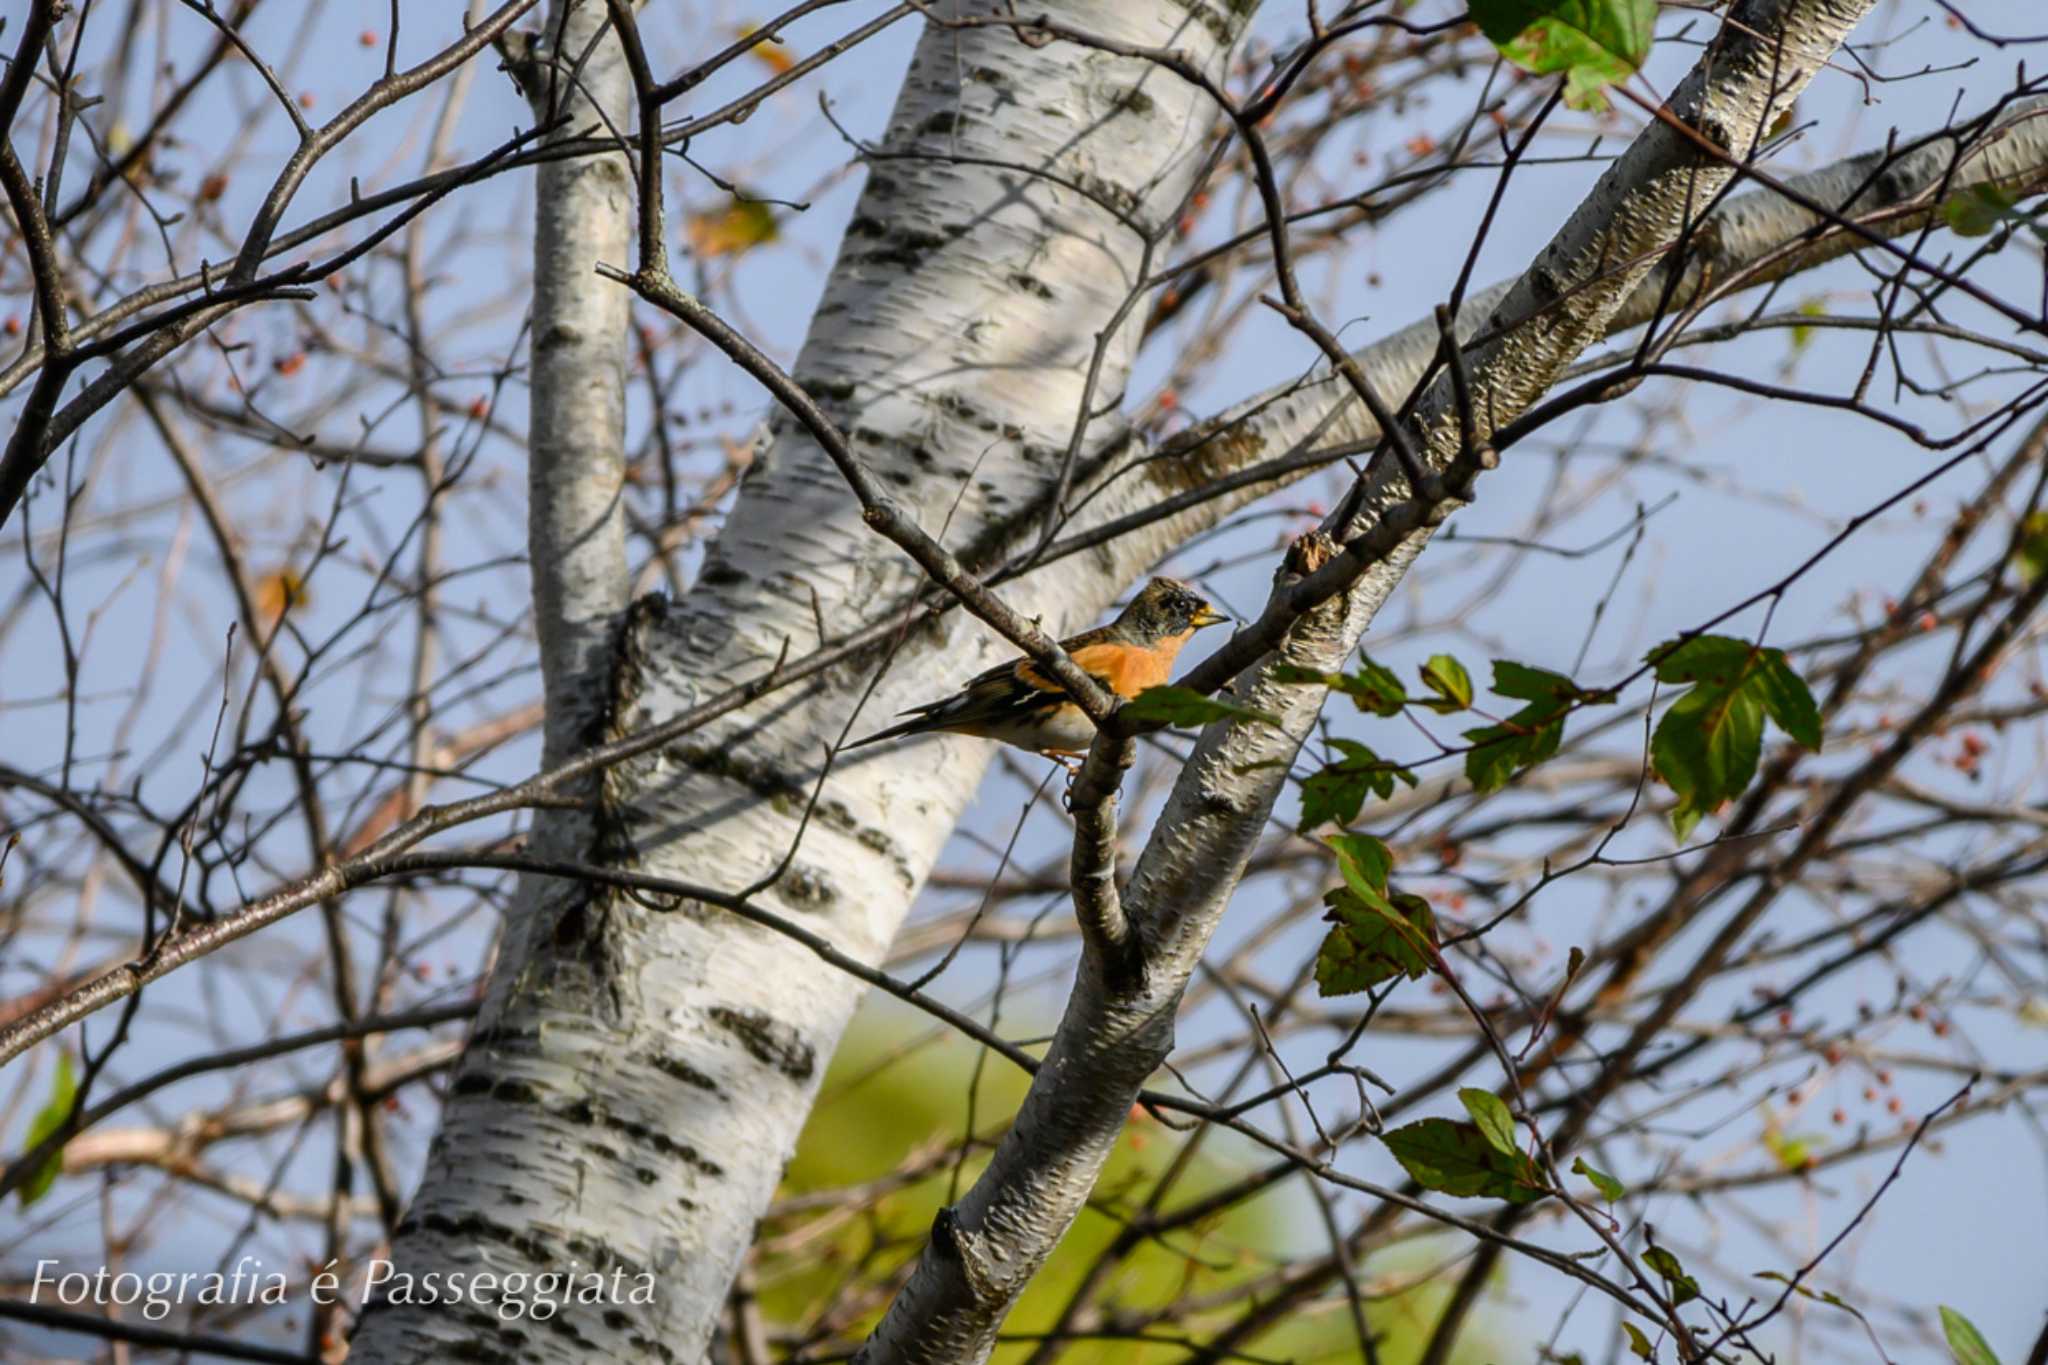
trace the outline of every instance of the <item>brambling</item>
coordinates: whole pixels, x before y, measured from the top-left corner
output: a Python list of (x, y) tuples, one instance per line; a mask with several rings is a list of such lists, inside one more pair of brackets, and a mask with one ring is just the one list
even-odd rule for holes
[[(1020, 657), (979, 674), (955, 695), (902, 713), (915, 717), (854, 742), (849, 749), (905, 735), (948, 732), (992, 739), (1058, 759), (1086, 754), (1097, 730), (1090, 716), (1029, 658)], [(1061, 642), (1068, 656), (1102, 686), (1125, 701), (1167, 680), (1178, 654), (1197, 630), (1229, 620), (1186, 584), (1169, 578), (1153, 578), (1114, 621)]]

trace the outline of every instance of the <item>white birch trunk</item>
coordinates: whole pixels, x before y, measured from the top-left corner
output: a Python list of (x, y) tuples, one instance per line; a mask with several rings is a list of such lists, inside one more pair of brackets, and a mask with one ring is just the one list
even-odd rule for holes
[[(485, 1337), (510, 1358), (699, 1361), (861, 987), (786, 940), (699, 905), (655, 913), (622, 896), (554, 897), (508, 938), (485, 1018), (448, 1100), (442, 1132), (394, 1253), (401, 1271), (597, 1271), (652, 1276), (653, 1303), (566, 1304), (548, 1324), (486, 1328), (475, 1310), (383, 1304), (357, 1334), (361, 1360), (430, 1359)], [(1211, 112), (1190, 86), (1149, 64), (1066, 44), (1032, 48), (1001, 27), (957, 29), (926, 28), (795, 372), (852, 436), (862, 458), (929, 530), (965, 556), (1053, 483), (1083, 391), (1094, 339), (1141, 276), (1142, 236), (1170, 227), (1188, 190)], [(606, 721), (610, 734), (643, 729), (818, 643), (818, 619), (839, 634), (914, 588), (915, 567), (869, 530), (833, 466), (794, 423), (779, 421), (690, 597), (678, 605), (647, 601), (630, 613)], [(867, 677), (852, 670), (785, 691), (610, 773), (591, 857), (733, 891), (775, 868), (792, 841), (826, 744), (838, 736)], [(786, 877), (758, 899), (864, 960), (879, 961), (988, 760), (980, 742), (946, 739), (861, 753), (832, 776)], [(1138, 46), (1178, 48), (1216, 75), (1249, 8), (1186, 0), (1072, 0), (1044, 11), (1074, 28)], [(866, 713), (868, 725), (992, 662), (1006, 646), (959, 616), (914, 627)], [(1079, 572), (1011, 591), (1009, 599), (1060, 631), (1095, 619), (1124, 583)], [(1095, 405), (1120, 394), (1136, 338), (1136, 318), (1106, 348)], [(608, 52), (584, 74), (619, 89)]]

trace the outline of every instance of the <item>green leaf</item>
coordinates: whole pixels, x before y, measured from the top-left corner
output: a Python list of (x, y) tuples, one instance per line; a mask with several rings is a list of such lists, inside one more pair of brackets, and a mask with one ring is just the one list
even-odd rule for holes
[(1760, 752), (1764, 710), (1754, 697), (1740, 690), (1722, 693), (1696, 688), (1684, 694), (1666, 713), (1652, 738), (1653, 764), (1680, 798), (1673, 814), (1674, 827), (1682, 821), (1686, 835), (1701, 817), (1739, 794), (1753, 778)]
[(1796, 1173), (1805, 1169), (1814, 1159), (1818, 1150), (1824, 1145), (1824, 1139), (1811, 1135), (1787, 1136), (1773, 1124), (1768, 1124), (1762, 1135), (1763, 1144), (1785, 1170)]
[(1398, 715), (1409, 701), (1405, 688), (1393, 671), (1362, 655), (1361, 668), (1355, 673), (1326, 672), (1289, 665), (1277, 665), (1273, 671), (1274, 680), (1284, 683), (1320, 685), (1349, 696), (1360, 711), (1386, 717)]
[(1300, 830), (1304, 835), (1327, 823), (1347, 824), (1358, 817), (1367, 795), (1376, 795), (1384, 800), (1392, 795), (1397, 779), (1413, 788), (1419, 780), (1411, 769), (1381, 758), (1369, 747), (1356, 741), (1336, 739), (1331, 746), (1345, 757), (1303, 780)]
[(2048, 510), (2030, 513), (2021, 524), (2019, 541), (2016, 552), (2021, 581), (2030, 583), (2048, 571)]
[(1823, 742), (1818, 708), (1806, 684), (1788, 665), (1782, 651), (1723, 636), (1704, 635), (1660, 645), (1646, 656), (1661, 683), (1690, 685), (1666, 712), (1652, 737), (1651, 756), (1657, 770), (1679, 798), (1671, 819), (1680, 838), (1686, 837), (1700, 817), (1739, 795), (1755, 776), (1766, 714), (1800, 746), (1817, 751)]
[[(77, 1088), (76, 1076), (69, 1053), (59, 1049), (49, 1100), (33, 1117), (26, 1137), (25, 1150), (31, 1150), (51, 1134), (59, 1130), (71, 1116)], [(25, 1209), (41, 1198), (52, 1186), (62, 1169), (62, 1145), (52, 1152), (18, 1189), (19, 1205)]]
[[(1804, 351), (1811, 343), (1815, 330), (1811, 325), (1795, 324), (1790, 330), (1790, 340), (1792, 352), (1796, 356)], [(1816, 297), (1801, 301), (1796, 310), (1800, 315), (1810, 317), (1823, 317), (1828, 316), (1825, 299)]]
[(1382, 896), (1386, 894), (1393, 858), (1387, 844), (1374, 836), (1362, 834), (1342, 834), (1329, 836), (1326, 841), (1336, 854), (1341, 874), (1353, 891), (1363, 896)]
[(1553, 703), (1562, 707), (1584, 694), (1569, 678), (1553, 672), (1507, 660), (1495, 660), (1492, 690), (1500, 695), (1532, 702)]
[(1969, 1319), (1955, 1309), (1942, 1305), (1939, 1311), (1945, 1337), (1956, 1365), (1999, 1365), (1998, 1358)]
[(1411, 1177), (1426, 1189), (1458, 1197), (1493, 1197), (1519, 1204), (1533, 1202), (1545, 1196), (1541, 1175), (1533, 1160), (1521, 1153), (1503, 1154), (1475, 1125), (1432, 1117), (1382, 1134), (1385, 1143)]
[(1318, 992), (1325, 997), (1359, 992), (1398, 976), (1419, 979), (1434, 969), (1439, 932), (1433, 913), (1424, 898), (1408, 894), (1361, 894), (1349, 886), (1328, 891), (1323, 899), (1330, 911), (1325, 917), (1335, 925), (1319, 949), (1316, 964)]
[(1423, 683), (1438, 699), (1423, 703), (1442, 715), (1469, 708), (1474, 697), (1474, 685), (1468, 672), (1456, 658), (1447, 654), (1436, 654), (1420, 667), (1420, 676)]
[(1980, 184), (1964, 187), (1941, 204), (1942, 219), (1959, 236), (1978, 237), (1987, 235), (2003, 221), (2021, 216), (2014, 212), (2018, 201), (2012, 193), (1994, 184)]
[(1586, 1176), (1607, 1203), (1617, 1203), (1625, 1197), (1625, 1187), (1613, 1177), (1591, 1166), (1582, 1157), (1575, 1158), (1571, 1169), (1573, 1173)]
[(1470, 15), (1509, 61), (1534, 74), (1565, 73), (1567, 104), (1576, 109), (1606, 109), (1605, 86), (1624, 80), (1640, 68), (1650, 49), (1657, 10), (1656, 0), (1473, 0)]
[(1629, 1340), (1631, 1352), (1639, 1358), (1645, 1360), (1655, 1360), (1654, 1350), (1647, 1336), (1632, 1323), (1624, 1320), (1621, 1325)]
[(1495, 660), (1492, 689), (1497, 694), (1528, 703), (1499, 724), (1467, 730), (1463, 735), (1474, 744), (1466, 756), (1466, 776), (1481, 793), (1499, 789), (1516, 773), (1553, 755), (1561, 742), (1565, 717), (1574, 706), (1610, 702), (1613, 694), (1586, 691), (1562, 675), (1505, 660)]
[(1188, 688), (1170, 685), (1150, 687), (1123, 704), (1122, 710), (1130, 720), (1181, 728), (1198, 728), (1220, 720), (1253, 720), (1278, 728), (1280, 723), (1277, 718), (1264, 711), (1218, 700)]
[(1492, 1092), (1478, 1088), (1469, 1087), (1458, 1090), (1458, 1097), (1478, 1128), (1498, 1152), (1512, 1156), (1519, 1155), (1520, 1149), (1514, 1137), (1514, 1121), (1506, 1104)]
[(1700, 1296), (1698, 1283), (1685, 1272), (1677, 1257), (1665, 1248), (1652, 1246), (1643, 1255), (1644, 1261), (1664, 1279), (1669, 1286), (1674, 1306), (1681, 1305)]
[(1408, 702), (1407, 690), (1393, 671), (1361, 654), (1361, 665), (1357, 673), (1344, 675), (1341, 687), (1361, 710), (1385, 717), (1397, 716)]

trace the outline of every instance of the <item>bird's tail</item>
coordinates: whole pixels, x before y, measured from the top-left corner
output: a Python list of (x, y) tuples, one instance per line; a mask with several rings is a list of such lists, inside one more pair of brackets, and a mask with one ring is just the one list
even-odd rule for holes
[(929, 717), (921, 714), (914, 718), (886, 728), (843, 746), (841, 753), (890, 739), (920, 732), (928, 728)]

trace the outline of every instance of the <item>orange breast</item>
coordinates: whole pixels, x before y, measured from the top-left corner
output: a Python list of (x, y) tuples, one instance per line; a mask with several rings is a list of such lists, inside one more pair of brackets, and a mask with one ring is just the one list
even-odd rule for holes
[(1103, 679), (1118, 696), (1127, 699), (1134, 697), (1148, 688), (1166, 683), (1178, 654), (1193, 632), (1189, 631), (1163, 640), (1150, 647), (1137, 647), (1106, 642), (1082, 647), (1072, 655), (1077, 664), (1090, 673)]

